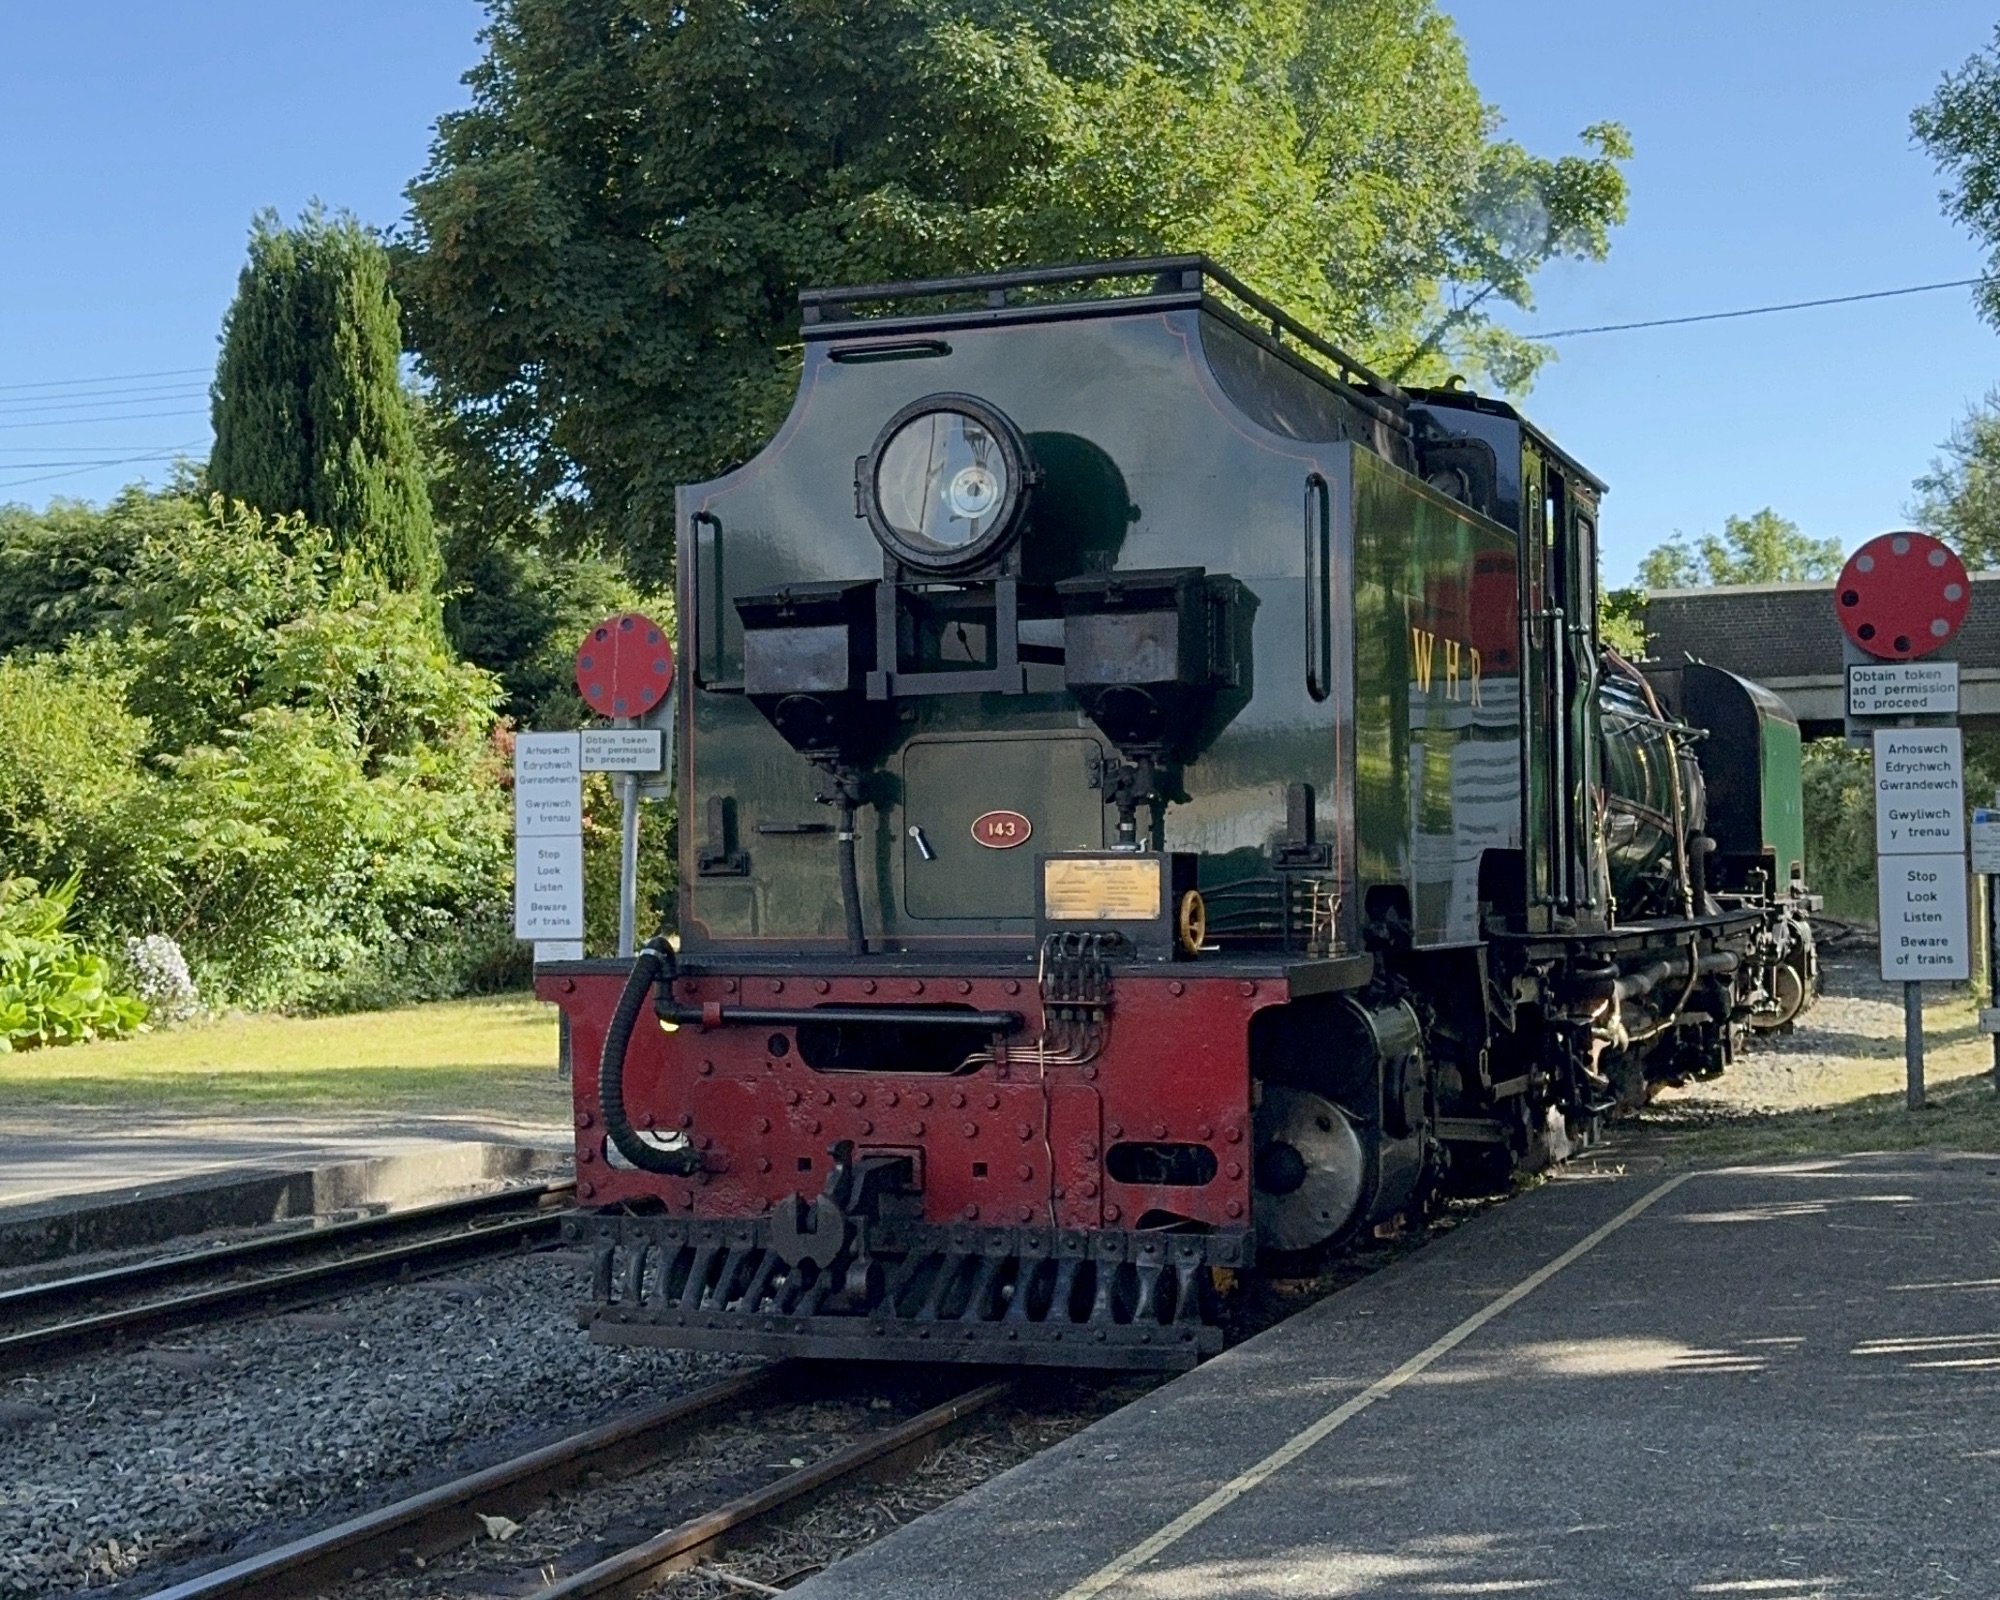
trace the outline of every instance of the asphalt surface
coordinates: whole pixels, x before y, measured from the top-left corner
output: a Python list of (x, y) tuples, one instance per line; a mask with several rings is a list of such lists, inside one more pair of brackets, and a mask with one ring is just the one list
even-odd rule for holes
[(2000, 1595), (2000, 1157), (1924, 1154), (1833, 1158), (1689, 1175), (1576, 1176), (1557, 1180), (1219, 1358), (790, 1592), (804, 1599), (1256, 1600), (1281, 1596), (1746, 1596), (1835, 1600)]

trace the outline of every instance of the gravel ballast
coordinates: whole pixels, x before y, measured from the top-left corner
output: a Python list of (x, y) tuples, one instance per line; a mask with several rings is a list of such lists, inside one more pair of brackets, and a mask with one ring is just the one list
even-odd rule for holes
[(390, 1499), (632, 1407), (692, 1388), (736, 1364), (727, 1358), (594, 1346), (576, 1327), (574, 1309), (584, 1290), (577, 1256), (547, 1252), (463, 1269), (453, 1276), (358, 1294), (313, 1311), (192, 1330), (140, 1350), (82, 1360), (0, 1382), (0, 1597), (102, 1589), (140, 1573), (131, 1593)]

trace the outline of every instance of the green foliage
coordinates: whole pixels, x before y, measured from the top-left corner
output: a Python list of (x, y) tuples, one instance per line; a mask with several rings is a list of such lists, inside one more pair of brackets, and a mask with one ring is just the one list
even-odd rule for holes
[(225, 323), (213, 401), (215, 441), (207, 472), (210, 488), (273, 516), (300, 515), (397, 587), (424, 590), (436, 581), (439, 562), (419, 443), (399, 371), (402, 347), (400, 313), (389, 287), (387, 256), (377, 239), (350, 217), (331, 218), (315, 205), (293, 229), (267, 211), (253, 223), (249, 257)]
[(126, 705), (136, 667), (113, 642), (75, 643), (63, 656), (22, 654), (0, 659), (0, 850), (5, 868), (47, 882), (62, 880), (72, 865), (85, 868), (94, 890), (100, 868), (115, 876), (121, 869), (125, 844), (109, 831), (110, 819), (125, 815), (147, 785), (142, 762), (152, 743), (150, 727)]
[(1916, 525), (1949, 543), (1973, 571), (2000, 567), (2000, 390), (1994, 390), (1954, 426), (1943, 447), (1943, 453), (1915, 483), (1916, 498), (1909, 511)]
[(1627, 587), (1600, 591), (1598, 607), (1599, 638), (1602, 643), (1634, 662), (1643, 658), (1648, 647), (1644, 623), (1646, 593), (1643, 588)]
[(19, 877), (0, 878), (0, 1053), (124, 1036), (136, 1030), (145, 1019), (146, 1007), (135, 997), (117, 990), (108, 961), (87, 949), (65, 926), (80, 880), (73, 875), (46, 894), (33, 879)]
[(1419, 382), (1459, 370), (1519, 388), (1546, 353), (1491, 326), (1498, 304), (1529, 305), (1532, 276), (1549, 259), (1600, 259), (1624, 210), (1625, 134), (1608, 123), (1585, 131), (1583, 153), (1550, 161), (1494, 137), (1499, 117), (1473, 89), (1457, 36), (1429, 0), (1268, 0), (1164, 9), (1135, 0), (890, 0), (860, 8), (806, 0), (687, 8), (657, 0), (497, 0), (470, 108), (441, 119), (428, 169), (410, 189), (414, 229), (397, 259), (397, 282), (423, 364), (451, 421), (448, 447), (517, 507), (547, 508), (564, 531), (588, 526), (655, 582), (670, 564), (673, 484), (710, 475), (756, 451), (787, 410), (798, 369), (796, 291), (803, 286), (1182, 250), (1204, 250), (1361, 353)]
[(503, 712), (519, 726), (546, 731), (582, 725), (589, 709), (576, 689), (575, 656), (589, 630), (608, 616), (636, 608), (671, 627), (672, 607), (669, 597), (644, 594), (625, 578), (616, 563), (593, 551), (563, 554), (540, 544), (510, 545), (487, 542), (451, 559), (444, 616), (447, 636), (466, 660), (495, 674), (504, 686)]
[(1721, 536), (1703, 534), (1692, 549), (1680, 535), (1652, 550), (1640, 564), (1641, 585), (1649, 590), (1823, 580), (1837, 577), (1845, 560), (1838, 539), (1814, 540), (1803, 534), (1798, 525), (1767, 507), (1747, 517), (1726, 516)]
[[(1811, 740), (1802, 749), (1807, 880), (1814, 891), (1825, 896), (1828, 910), (1840, 916), (1873, 922), (1877, 915), (1872, 757), (1868, 748), (1850, 748), (1843, 738)], [(1968, 732), (1964, 738), (1965, 790), (1969, 803), (1981, 803), (2000, 786), (2000, 734)]]
[[(622, 843), (622, 807), (617, 783), (607, 774), (588, 774), (583, 785), (584, 822), (585, 946), (590, 954), (608, 954), (615, 950), (618, 927), (618, 882)], [(674, 866), (677, 848), (676, 804), (642, 803), (640, 810), (640, 839), (637, 905), (637, 937), (642, 941), (651, 935), (674, 906)]]
[(1996, 27), (1993, 42), (1944, 76), (1932, 99), (1912, 113), (1912, 128), (1949, 184), (1941, 196), (1946, 215), (1964, 226), (1989, 249), (1986, 279), (1975, 291), (1975, 299), (1987, 321), (2000, 327), (2000, 27)]
[(1807, 882), (1835, 915), (1872, 922), (1876, 917), (1875, 841), (1871, 752), (1849, 747), (1843, 738), (1808, 740), (1802, 751), (1803, 799)]
[(132, 486), (103, 509), (75, 502), (55, 501), (39, 514), (19, 505), (0, 508), (0, 656), (18, 649), (45, 650), (57, 648), (70, 636), (103, 627), (116, 610), (118, 588), (147, 535), (165, 531), (185, 516), (186, 506), (179, 494), (152, 495), (142, 486)]
[(515, 953), (503, 921), (509, 860), (504, 756), (493, 740), (494, 679), (456, 659), (440, 640), (428, 597), (393, 588), (354, 552), (337, 553), (329, 535), (295, 520), (270, 521), (219, 499), (157, 507), (156, 525), (130, 554), (95, 637), (73, 637), (60, 652), (13, 653), (0, 668), (0, 861), (48, 878), (60, 868), (84, 874), (79, 919), (101, 941), (147, 932), (175, 938), (212, 1002), (328, 1006), (447, 992), (496, 976)]

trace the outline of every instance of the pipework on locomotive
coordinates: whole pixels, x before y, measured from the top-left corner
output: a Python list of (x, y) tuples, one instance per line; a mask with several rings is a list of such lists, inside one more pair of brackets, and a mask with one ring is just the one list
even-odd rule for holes
[(1751, 1030), (1787, 1027), (1817, 988), (1803, 856), (1798, 725), (1770, 691), (1700, 662), (1658, 669), (1601, 650), (1596, 625), (1598, 481), (1508, 405), (1458, 389), (1405, 389), (1377, 376), (1205, 259), (1176, 257), (804, 293), (800, 393), (778, 435), (749, 463), (678, 493), (679, 949), (658, 937), (634, 960), (543, 964), (536, 986), (565, 1011), (574, 1044), (580, 1237), (596, 1249), (595, 1290), (581, 1317), (596, 1339), (798, 1355), (1175, 1368), (1218, 1348), (1218, 1276), (1298, 1263), (1427, 1206), (1553, 1160), (1659, 1086), (1722, 1072)]

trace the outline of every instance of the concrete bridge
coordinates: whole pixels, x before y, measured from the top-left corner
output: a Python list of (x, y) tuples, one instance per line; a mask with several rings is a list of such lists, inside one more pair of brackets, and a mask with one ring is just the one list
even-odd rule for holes
[[(1807, 738), (1842, 734), (1845, 702), (1844, 639), (1836, 619), (1833, 581), (1653, 591), (1643, 612), (1650, 658), (1663, 662), (1697, 658), (1764, 684), (1787, 701)], [(1951, 643), (1926, 660), (1955, 660), (1960, 663), (1961, 724), (1969, 729), (2000, 732), (2000, 571), (1971, 575), (1972, 602), (1966, 625)]]

